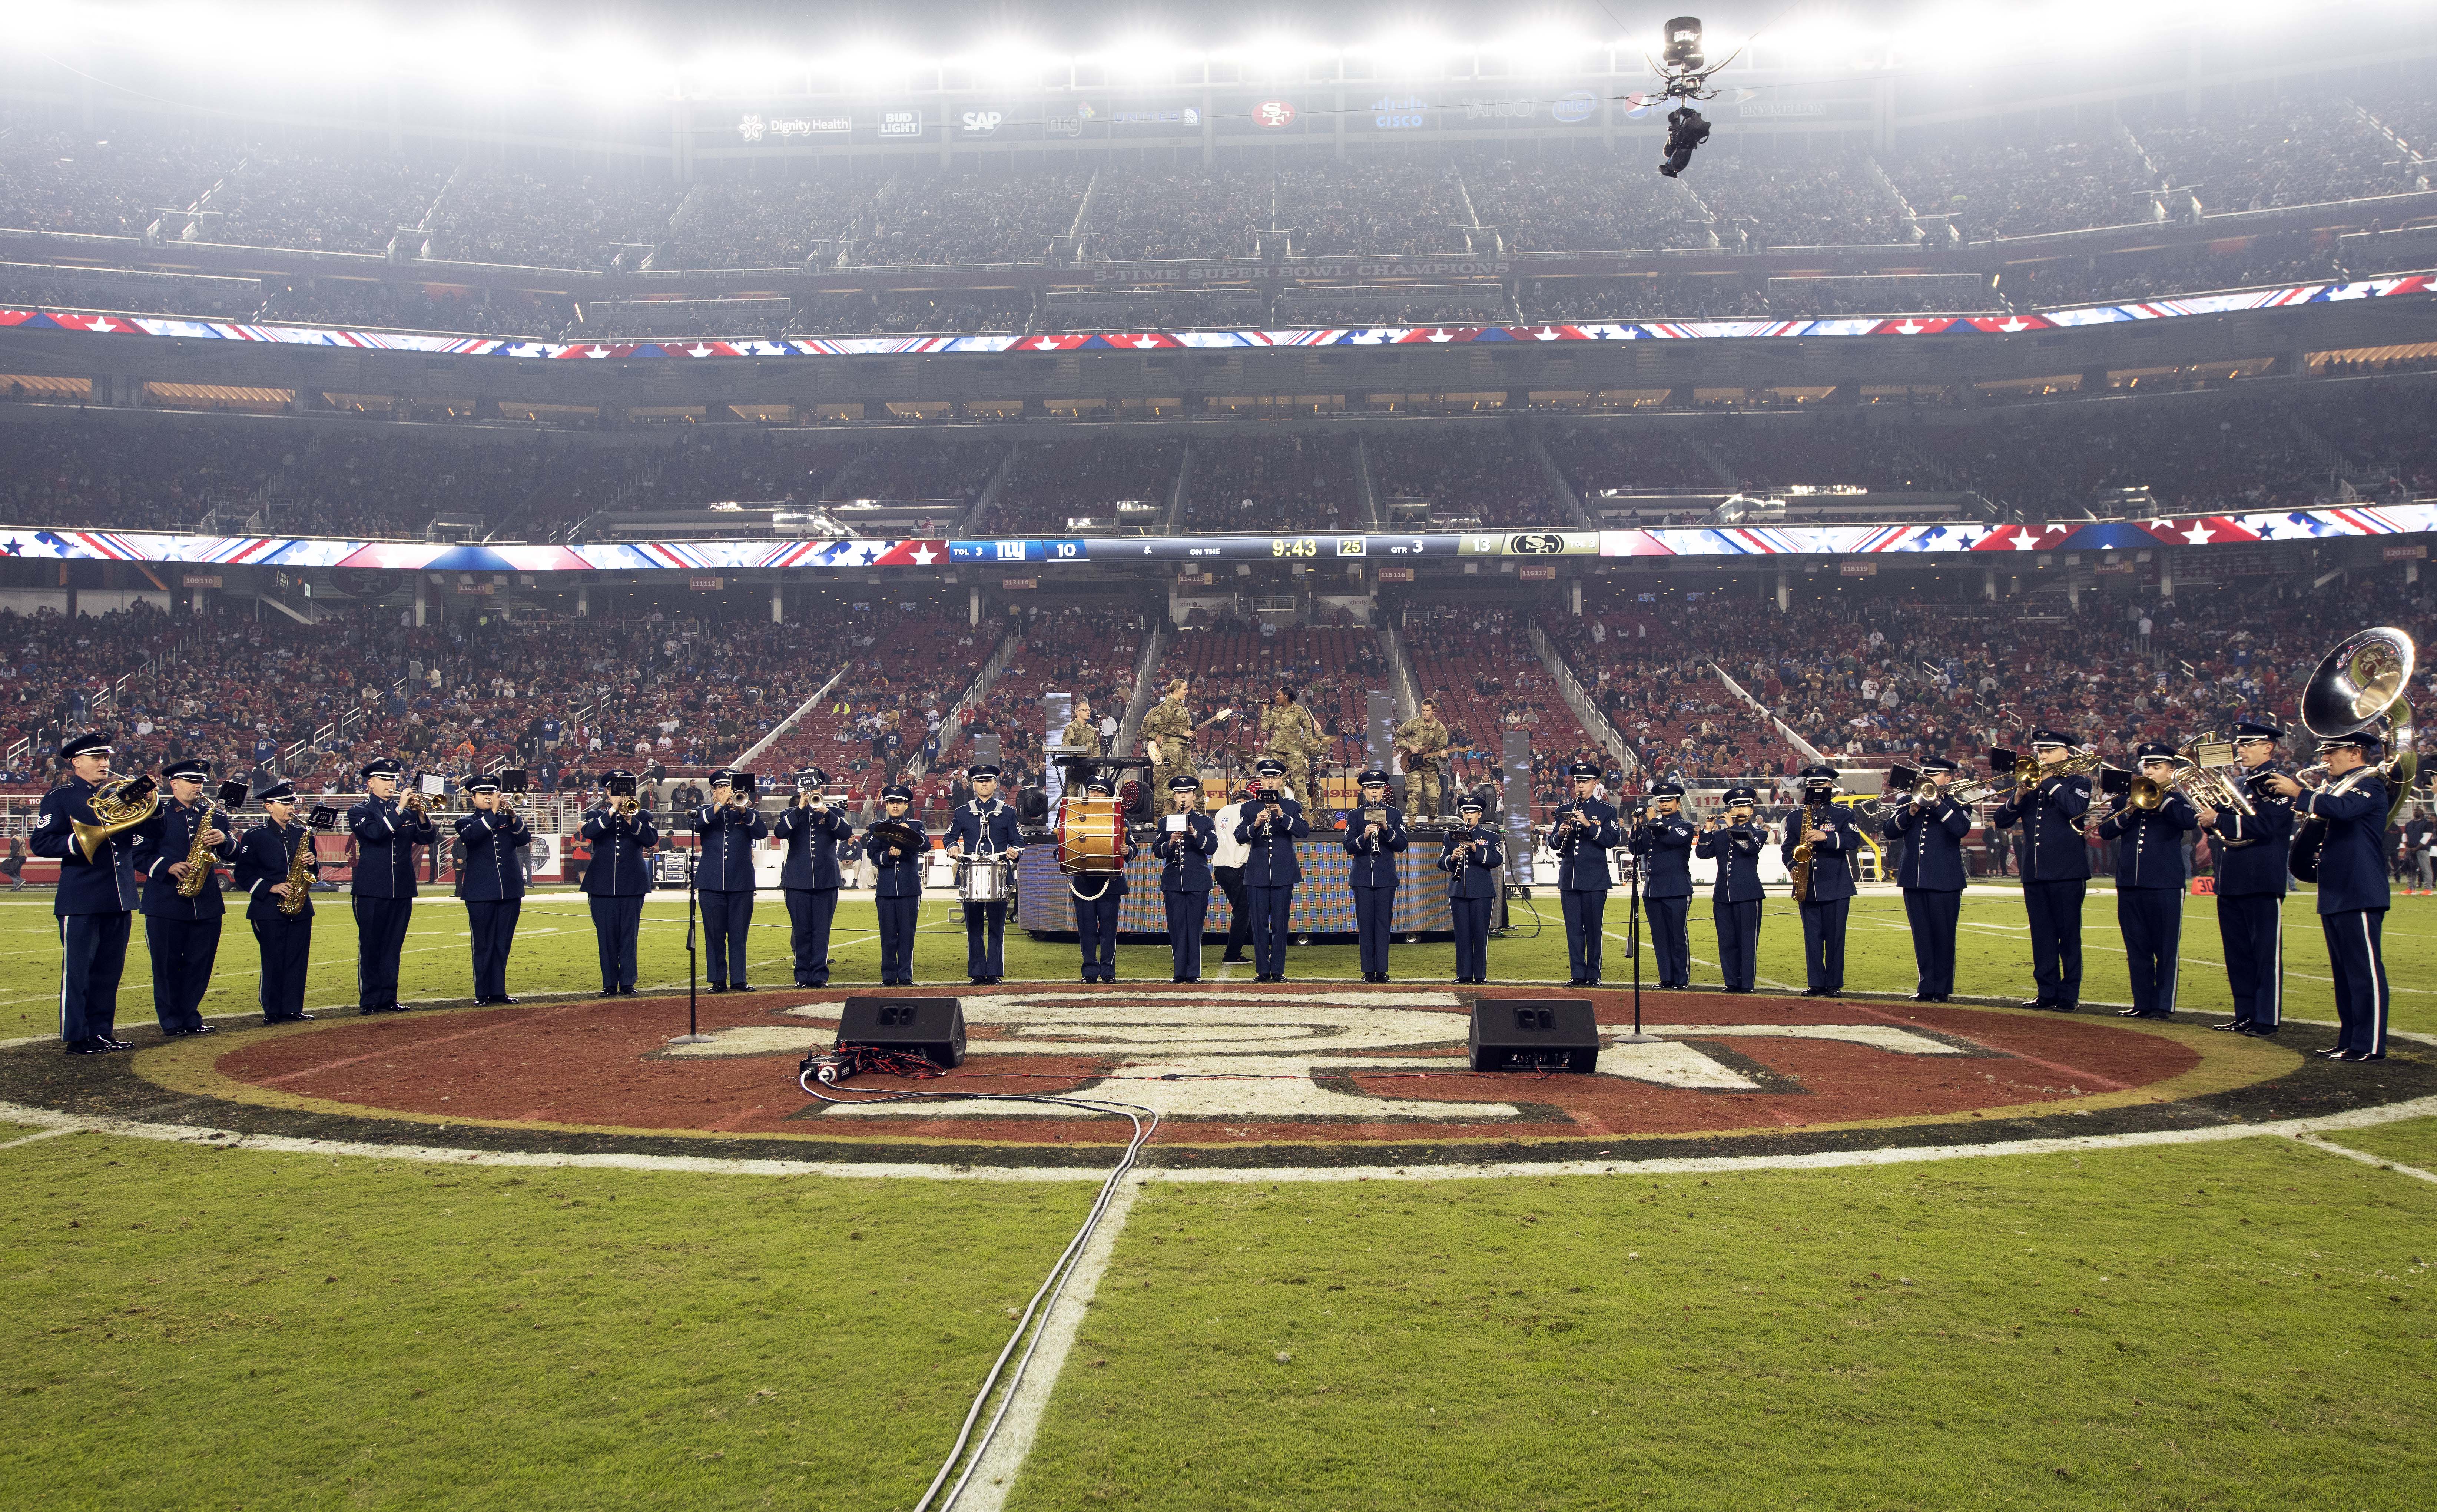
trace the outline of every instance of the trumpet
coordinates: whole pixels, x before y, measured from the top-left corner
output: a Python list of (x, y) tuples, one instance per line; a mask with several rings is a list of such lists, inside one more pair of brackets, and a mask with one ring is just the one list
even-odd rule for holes
[(631, 793), (618, 798), (611, 804), (613, 812), (619, 817), (631, 819), (638, 815), (641, 807), (640, 799)]
[(447, 813), (445, 797), (435, 795), (428, 796), (418, 791), (410, 791), (400, 804), (401, 811), (427, 818), (436, 818)]

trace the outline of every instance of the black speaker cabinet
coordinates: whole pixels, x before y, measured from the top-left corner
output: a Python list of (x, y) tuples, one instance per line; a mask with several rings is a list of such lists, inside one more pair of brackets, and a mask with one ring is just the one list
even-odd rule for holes
[(966, 1053), (967, 1034), (959, 999), (950, 997), (879, 996), (852, 996), (843, 1001), (836, 1046), (860, 1046), (923, 1057), (944, 1069), (960, 1066)]
[(1468, 1037), (1471, 1068), (1476, 1072), (1554, 1069), (1586, 1072), (1594, 1071), (1601, 1044), (1591, 1001), (1581, 999), (1483, 999), (1475, 1001)]

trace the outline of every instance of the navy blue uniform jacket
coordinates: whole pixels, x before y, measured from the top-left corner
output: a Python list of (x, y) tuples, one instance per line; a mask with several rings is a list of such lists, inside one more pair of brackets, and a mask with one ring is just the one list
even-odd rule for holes
[(2119, 888), (2182, 889), (2186, 880), (2181, 842), (2183, 833), (2198, 828), (2197, 816), (2191, 804), (2178, 793), (2168, 793), (2157, 809), (2146, 811), (2126, 805), (2100, 821), (2097, 832), (2102, 837), (2118, 839), (2115, 877)]
[[(1816, 816), (1817, 825), (1829, 837), (1813, 843), (1810, 859), (1811, 877), (1809, 901), (1821, 903), (1851, 898), (1857, 893), (1854, 857), (1866, 843), (1855, 826), (1850, 809), (1829, 803)], [(1794, 853), (1815, 816), (1808, 805), (1788, 812), (1785, 837), (1780, 843), (1780, 859), (1791, 873)]]
[(960, 804), (953, 811), (945, 844), (952, 847), (961, 842), (964, 855), (973, 855), (984, 852), (1008, 853), (1019, 851), (1022, 845), (1018, 819), (1007, 802), (992, 800), (991, 813), (986, 816), (977, 812), (974, 800)]
[(1758, 862), (1764, 841), (1764, 833), (1756, 825), (1743, 824), (1702, 833), (1695, 843), (1695, 854), (1705, 858), (1717, 858), (1721, 864), (1712, 889), (1712, 901), (1727, 903), (1759, 902), (1765, 894), (1758, 874)]
[(1579, 806), (1588, 824), (1576, 827), (1558, 854), (1561, 890), (1573, 891), (1607, 891), (1615, 886), (1606, 855), (1622, 839), (1615, 808), (1595, 800), (1586, 800), (1577, 804), (1569, 800), (1560, 805), (1555, 822), (1561, 824), (1566, 811)]
[(1628, 853), (1646, 859), (1642, 888), (1645, 897), (1664, 899), (1692, 896), (1694, 888), (1689, 864), (1699, 829), (1679, 813), (1653, 818), (1645, 824), (1635, 828), (1626, 838)]
[(581, 891), (593, 896), (645, 896), (655, 888), (654, 859), (658, 835), (651, 813), (640, 809), (631, 818), (618, 815), (608, 805), (587, 810), (578, 834), (590, 847), (590, 859), (582, 877)]
[(1160, 830), (1151, 842), (1152, 854), (1164, 861), (1160, 886), (1163, 892), (1208, 892), (1214, 885), (1208, 860), (1219, 844), (1214, 820), (1206, 814), (1195, 813), (1183, 816), (1187, 823), (1183, 830), (1172, 832), (1165, 828), (1169, 816), (1162, 816)]
[(2391, 899), (2384, 847), (2389, 800), (2383, 780), (2372, 774), (2342, 794), (2306, 792), (2292, 802), (2295, 815), (2326, 820), (2326, 834), (2318, 867), (2317, 911), (2322, 914), (2390, 908)]
[(455, 831), (466, 849), (456, 889), (457, 896), (467, 901), (504, 901), (522, 898), (526, 890), (524, 871), (513, 851), (531, 846), (531, 833), (521, 816), (480, 811), (458, 818)]
[(367, 798), (348, 810), (348, 827), (357, 843), (358, 854), (348, 889), (353, 896), (411, 899), (419, 895), (413, 869), (412, 846), (437, 843), (439, 831), (428, 814), (418, 817), (403, 811), (398, 801)]
[[(301, 820), (282, 827), (266, 822), (246, 833), (239, 840), (234, 869), (236, 885), (251, 895), (247, 910), (248, 919), (277, 920), (287, 918), (280, 906), (281, 900), (268, 889), (286, 882), (298, 846), (312, 847), (312, 832)], [(308, 895), (297, 918), (310, 916), (315, 908)], [(317, 855), (307, 862), (308, 874), (318, 875), (319, 864)]]
[(2297, 821), (2292, 801), (2282, 798), (2253, 796), (2255, 814), (2247, 817), (2233, 809), (2218, 810), (2217, 823), (2208, 829), (2215, 864), (2214, 891), (2220, 896), (2283, 896), (2289, 890), (2290, 839)]
[(1235, 838), (1252, 848), (1242, 870), (1246, 887), (1277, 887), (1297, 885), (1302, 878), (1293, 842), (1308, 837), (1310, 832), (1301, 805), (1291, 799), (1277, 799), (1282, 817), (1264, 835), (1256, 823), (1263, 807), (1259, 801), (1245, 802)]
[[(193, 900), (179, 896), (179, 880), (168, 869), (187, 860), (199, 824), (206, 824), (213, 811), (208, 806), (195, 811), (167, 800), (153, 818), (134, 832), (134, 867), (142, 878), (142, 911), (149, 917), (189, 921), (224, 916), (225, 906), (218, 884), (209, 884)], [(224, 862), (235, 859), (237, 844), (233, 818), (223, 832), (228, 835), (211, 853)]]
[(839, 847), (852, 838), (852, 823), (834, 806), (817, 815), (806, 806), (794, 806), (782, 811), (771, 827), (771, 834), (784, 840), (786, 851), (780, 880), (782, 888), (805, 890), (839, 889), (845, 885), (839, 859)]
[(874, 898), (919, 898), (922, 890), (922, 870), (930, 850), (927, 830), (911, 817), (902, 820), (917, 833), (920, 841), (908, 852), (900, 852), (885, 840), (867, 834), (861, 844), (865, 854), (873, 859), (878, 869)]
[(90, 861), (75, 839), (71, 821), (97, 822), (89, 805), (96, 785), (75, 777), (44, 795), (40, 807), (40, 821), (28, 839), (32, 853), (61, 860), (60, 880), (54, 901), (55, 917), (132, 911), (140, 902), (132, 863), (133, 840), (124, 835), (108, 840)]
[(1350, 856), (1348, 880), (1351, 887), (1378, 888), (1396, 887), (1398, 876), (1394, 855), (1408, 850), (1409, 840), (1403, 813), (1394, 805), (1380, 804), (1386, 816), (1380, 836), (1368, 836), (1362, 816), (1364, 804), (1347, 812), (1342, 844)]
[(695, 812), (697, 841), (695, 886), (699, 891), (750, 891), (755, 888), (754, 843), (768, 836), (768, 823), (758, 807), (732, 803), (724, 807), (701, 806)]
[(2001, 830), (2021, 822), (2025, 832), (2021, 855), (2021, 876), (2025, 883), (2086, 879), (2092, 874), (2088, 842), (2076, 823), (2091, 807), (2091, 784), (2087, 776), (2070, 775), (2043, 780), (2027, 797), (2017, 796), (1997, 807), (1991, 822)]
[(1971, 829), (1971, 817), (1960, 805), (1941, 797), (1917, 807), (1909, 802), (1899, 802), (1883, 823), (1883, 835), (1901, 845), (1894, 878), (1902, 888), (1929, 891), (1961, 891), (1969, 883), (1961, 853), (1962, 841)]
[(1448, 837), (1460, 837), (1468, 844), (1476, 838), (1489, 841), (1486, 855), (1468, 852), (1461, 874), (1457, 874), (1456, 846), (1446, 846), (1436, 863), (1439, 869), (1449, 873), (1447, 896), (1451, 899), (1493, 899), (1498, 896), (1504, 855), (1498, 832), (1483, 825), (1456, 833)]

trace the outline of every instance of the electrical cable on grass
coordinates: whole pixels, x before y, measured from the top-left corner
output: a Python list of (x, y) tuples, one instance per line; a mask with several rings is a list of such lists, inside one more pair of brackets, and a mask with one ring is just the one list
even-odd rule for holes
[[(1130, 1172), (1162, 1119), (1157, 1110), (1136, 1105), (1061, 1095), (947, 1092), (894, 1092), (853, 1097), (832, 1096), (841, 1080), (866, 1065), (911, 1078), (941, 1076), (944, 1070), (920, 1058), (850, 1046), (829, 1055), (807, 1057), (799, 1068), (798, 1085), (808, 1096), (840, 1106), (927, 1100), (984, 1100), (1038, 1102), (1127, 1117), (1132, 1125), (1132, 1135), (1114, 1168), (1101, 1186), (1080, 1227), (1036, 1291), (981, 1385), (963, 1420), (956, 1439), (913, 1512), (948, 1512), (970, 1482), (999, 1430), (1039, 1345), (1047, 1321), (1124, 1176)], [(1000, 1403), (976, 1440), (973, 1427), (1020, 1344), (1026, 1345), (1011, 1374), (1007, 1374)], [(964, 1468), (944, 1498), (938, 1501), (941, 1486), (961, 1462)], [(920, 1070), (900, 1064), (919, 1063)]]

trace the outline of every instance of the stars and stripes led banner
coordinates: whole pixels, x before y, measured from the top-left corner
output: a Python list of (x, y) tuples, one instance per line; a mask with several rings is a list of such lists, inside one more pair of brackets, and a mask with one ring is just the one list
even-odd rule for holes
[(1987, 566), (2024, 554), (2209, 546), (2437, 533), (2437, 501), (2136, 519), (2019, 524), (1751, 525), (1587, 531), (1521, 530), (1456, 534), (944, 539), (778, 539), (518, 545), (189, 536), (51, 528), (0, 529), (0, 554), (51, 559), (474, 572), (640, 571), (772, 569), (830, 570), (954, 566), (1031, 568), (1063, 563), (1203, 565), (1256, 561), (1370, 563), (1382, 567), (1428, 559), (1599, 557), (1872, 556), (1894, 554), (1980, 554)]
[(2437, 292), (2437, 273), (2417, 273), (2345, 283), (2316, 284), (2007, 315), (1920, 315), (1772, 320), (1596, 322), (1569, 324), (1014, 334), (794, 337), (769, 340), (703, 339), (566, 343), (511, 337), (430, 335), (161, 317), (0, 308), (0, 327), (387, 350), (440, 355), (564, 360), (834, 357), (1271, 347), (1850, 337), (1998, 335)]

